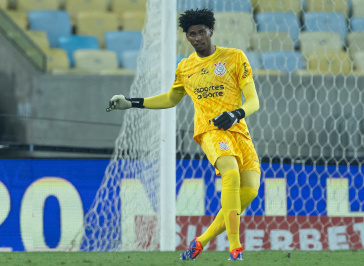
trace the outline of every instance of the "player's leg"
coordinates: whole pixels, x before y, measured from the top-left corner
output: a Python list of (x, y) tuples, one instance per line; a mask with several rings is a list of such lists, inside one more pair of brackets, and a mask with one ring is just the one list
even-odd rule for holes
[(258, 190), (260, 186), (260, 173), (254, 170), (246, 170), (240, 172), (240, 196), (241, 208), (241, 212), (243, 212), (250, 203), (255, 199), (258, 194)]
[(258, 190), (260, 186), (260, 165), (258, 157), (255, 149), (251, 139), (241, 134), (237, 133), (234, 136), (241, 150), (242, 154), (242, 158), (239, 162), (243, 164), (239, 165), (240, 171), (240, 189), (241, 211), (243, 212), (247, 206), (251, 203), (258, 194)]
[(216, 160), (215, 166), (221, 174), (222, 178), (221, 205), (221, 210), (223, 214), (227, 233), (229, 241), (230, 251), (237, 248), (241, 247), (239, 236), (240, 218), (241, 207), (240, 198), (240, 175), (239, 170), (238, 163), (235, 156), (226, 156), (220, 157)]
[[(240, 200), (239, 189), (240, 177), (237, 163), (235, 158), (236, 154), (234, 148), (236, 145), (235, 141), (229, 132), (214, 131), (210, 131), (201, 136), (201, 146), (211, 164), (214, 165), (217, 170), (217, 174), (221, 175), (215, 163), (219, 160), (218, 164), (221, 172), (224, 173), (223, 178), (223, 190), (222, 195), (224, 195), (224, 187), (228, 188), (227, 184), (234, 180), (235, 186), (237, 186), (237, 197), (235, 194), (235, 206), (236, 211), (240, 211)], [(218, 235), (225, 231), (224, 211), (220, 210), (212, 223), (206, 231), (200, 236), (192, 240), (187, 251), (181, 254), (181, 259), (194, 259), (198, 254), (202, 252), (203, 247), (206, 246), (209, 241)], [(234, 178), (228, 178), (232, 174)], [(231, 172), (228, 170), (235, 170)]]

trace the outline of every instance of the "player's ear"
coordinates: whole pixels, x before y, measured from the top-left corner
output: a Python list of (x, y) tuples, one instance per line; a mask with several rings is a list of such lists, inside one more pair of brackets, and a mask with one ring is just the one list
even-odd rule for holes
[(214, 36), (213, 35), (213, 29), (211, 28), (209, 29), (210, 33), (210, 37)]

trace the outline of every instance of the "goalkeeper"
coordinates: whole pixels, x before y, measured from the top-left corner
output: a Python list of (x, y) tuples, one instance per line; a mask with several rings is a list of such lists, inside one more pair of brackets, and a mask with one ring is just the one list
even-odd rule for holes
[[(196, 10), (191, 9), (182, 14), (179, 18), (179, 25), (186, 34), (187, 39), (196, 51), (179, 63), (175, 75), (175, 80), (169, 91), (163, 94), (147, 98), (127, 98), (122, 95), (116, 95), (111, 98), (109, 110), (136, 108), (161, 109), (175, 107), (187, 93), (192, 99), (195, 107), (194, 128), (194, 140), (200, 144), (208, 159), (215, 168), (217, 175), (222, 175), (221, 209), (208, 229), (200, 236), (192, 240), (187, 251), (181, 254), (181, 260), (195, 259), (202, 251), (209, 241), (226, 230), (228, 237), (230, 249), (230, 260), (242, 260), (242, 253), (244, 249), (240, 242), (239, 233), (240, 215), (257, 195), (260, 184), (260, 164), (244, 118), (259, 110), (259, 102), (253, 79), (251, 68), (247, 58), (241, 50), (237, 49), (214, 46), (211, 41), (215, 22), (214, 13), (208, 9)], [(242, 105), (242, 93), (246, 101)]]

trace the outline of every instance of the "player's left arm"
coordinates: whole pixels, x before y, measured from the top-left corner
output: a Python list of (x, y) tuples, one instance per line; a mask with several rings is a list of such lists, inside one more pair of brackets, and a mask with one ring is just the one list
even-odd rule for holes
[(242, 119), (252, 114), (259, 109), (259, 99), (256, 90), (254, 82), (250, 65), (244, 53), (238, 53), (238, 59), (237, 67), (236, 71), (239, 83), (239, 86), (242, 90), (245, 100), (244, 104), (239, 108), (230, 112), (224, 112), (218, 116), (213, 119), (214, 125), (221, 129), (227, 130), (237, 123)]

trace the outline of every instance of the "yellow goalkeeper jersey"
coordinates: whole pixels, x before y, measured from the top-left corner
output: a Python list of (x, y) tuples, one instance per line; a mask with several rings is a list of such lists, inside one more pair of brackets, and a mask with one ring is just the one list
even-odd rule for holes
[[(210, 56), (201, 58), (194, 52), (187, 58), (182, 60), (178, 65), (175, 76), (175, 81), (171, 88), (174, 92), (188, 94), (191, 98), (194, 104), (195, 109), (194, 126), (194, 139), (200, 144), (200, 135), (211, 130), (219, 129), (213, 125), (212, 119), (225, 111), (232, 111), (242, 106), (242, 89), (245, 84), (249, 82), (254, 82), (250, 65), (246, 56), (241, 50), (216, 46), (215, 52)], [(242, 119), (228, 130), (230, 131), (239, 132), (250, 138), (245, 119)]]

